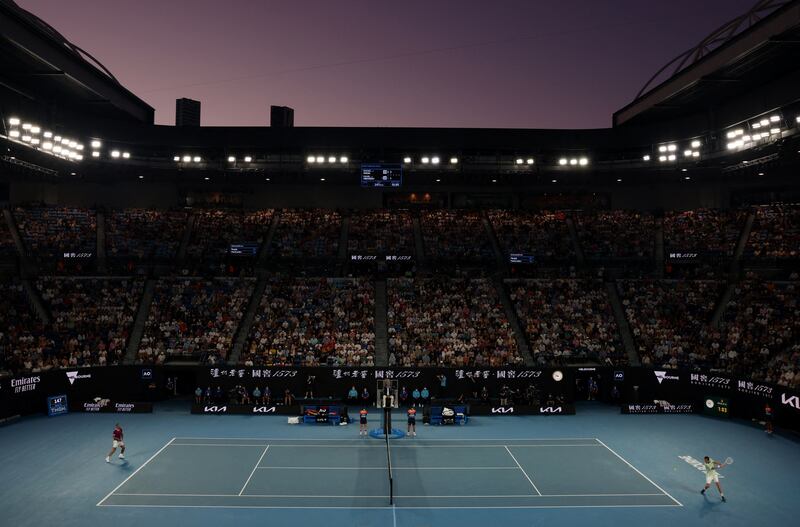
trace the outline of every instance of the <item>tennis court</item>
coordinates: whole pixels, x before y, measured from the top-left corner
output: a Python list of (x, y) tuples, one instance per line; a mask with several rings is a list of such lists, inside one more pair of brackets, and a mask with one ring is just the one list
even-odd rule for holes
[(390, 494), (395, 508), (561, 508), (590, 507), (678, 507), (682, 504), (597, 438), (509, 440), (434, 440), (400, 439), (391, 441), (388, 453), (385, 442), (365, 437), (353, 440), (197, 438), (173, 438), (96, 505), (106, 507), (309, 508), (390, 508)]

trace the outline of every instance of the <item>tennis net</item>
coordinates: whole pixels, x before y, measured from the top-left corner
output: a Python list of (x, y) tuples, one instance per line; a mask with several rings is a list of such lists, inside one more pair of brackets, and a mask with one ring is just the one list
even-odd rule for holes
[(386, 433), (385, 435), (387, 456), (387, 463), (389, 483), (389, 493), (390, 505), (393, 505), (393, 474), (391, 456), (391, 450), (389, 440), (389, 435), (391, 434)]

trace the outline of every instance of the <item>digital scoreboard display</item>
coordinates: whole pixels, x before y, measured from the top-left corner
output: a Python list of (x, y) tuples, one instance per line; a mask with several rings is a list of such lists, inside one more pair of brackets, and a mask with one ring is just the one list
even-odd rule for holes
[(372, 188), (384, 188), (382, 187), (395, 188), (400, 187), (402, 182), (402, 166), (399, 164), (361, 164), (361, 186)]
[(47, 407), (49, 416), (53, 416), (60, 415), (68, 413), (68, 404), (66, 395), (59, 395), (55, 396), (51, 396), (47, 398)]
[(234, 244), (230, 244), (230, 254), (240, 256), (256, 256), (258, 250), (259, 244), (254, 242), (244, 242), (246, 243)]
[(509, 253), (509, 262), (513, 264), (531, 264), (535, 263), (535, 259), (534, 255), (521, 253)]
[(729, 402), (728, 398), (713, 396), (709, 396), (705, 398), (703, 411), (707, 414), (717, 416), (730, 417), (729, 410)]

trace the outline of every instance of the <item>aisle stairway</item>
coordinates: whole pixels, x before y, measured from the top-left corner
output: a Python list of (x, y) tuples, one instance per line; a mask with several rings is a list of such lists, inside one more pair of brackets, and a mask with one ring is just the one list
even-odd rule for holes
[(607, 282), (606, 285), (610, 302), (620, 334), (624, 348), (628, 356), (630, 366), (640, 366), (641, 364), (630, 329), (618, 292), (617, 286), (615, 282)]
[(126, 353), (124, 360), (124, 364), (133, 364), (138, 353), (144, 331), (146, 321), (149, 315), (151, 305), (154, 297), (156, 281), (155, 279), (148, 279), (145, 283), (143, 293), (138, 307), (136, 316), (129, 338)]
[(384, 367), (388, 366), (388, 358), (389, 354), (388, 347), (388, 322), (387, 299), (387, 284), (385, 280), (378, 280), (374, 282), (375, 308), (374, 322), (375, 326), (375, 367)]

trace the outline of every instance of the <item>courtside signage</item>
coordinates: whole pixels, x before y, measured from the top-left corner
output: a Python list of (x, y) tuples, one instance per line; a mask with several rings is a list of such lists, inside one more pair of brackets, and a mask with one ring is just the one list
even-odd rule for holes
[(76, 380), (81, 379), (90, 379), (92, 374), (86, 374), (80, 375), (78, 371), (69, 371), (65, 373), (70, 385), (74, 384)]
[(674, 375), (666, 371), (662, 371), (654, 370), (653, 372), (659, 384), (662, 384), (665, 380), (670, 381), (679, 381), (680, 379), (679, 375)]

